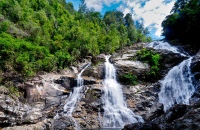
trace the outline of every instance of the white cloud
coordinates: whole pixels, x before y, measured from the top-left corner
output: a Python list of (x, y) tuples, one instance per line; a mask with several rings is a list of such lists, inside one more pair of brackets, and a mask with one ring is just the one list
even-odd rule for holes
[(116, 3), (122, 2), (122, 3), (118, 9), (118, 10), (123, 12), (124, 14), (131, 13), (133, 17), (134, 20), (138, 20), (142, 18), (143, 20), (144, 27), (148, 27), (150, 32), (153, 31), (155, 36), (159, 37), (161, 34), (162, 29), (161, 24), (167, 15), (169, 15), (172, 8), (176, 0), (85, 0), (85, 2), (88, 8), (93, 8), (97, 11), (101, 11), (104, 5), (109, 6), (111, 6), (111, 4)]
[(103, 1), (91, 0), (85, 0), (85, 2), (88, 8), (93, 8), (97, 11), (101, 11), (102, 7), (103, 7), (102, 2)]
[[(124, 3), (117, 9), (123, 12), (125, 14), (127, 13), (127, 9), (132, 9), (132, 12), (128, 12), (133, 14), (133, 19), (137, 20), (142, 18), (144, 23), (144, 27), (148, 27), (149, 29), (149, 31), (154, 30), (155, 32), (155, 34), (154, 35), (158, 37), (161, 35), (162, 28), (161, 25), (162, 21), (164, 20), (167, 15), (169, 15), (172, 8), (174, 4), (175, 0), (168, 1), (164, 0), (127, 0), (122, 2)], [(156, 28), (156, 32), (155, 30)], [(144, 6), (141, 6), (142, 5)]]
[(110, 6), (111, 6), (112, 3), (118, 3), (122, 0), (85, 0), (85, 2), (88, 8), (93, 8), (97, 11), (101, 11), (103, 7), (103, 5)]

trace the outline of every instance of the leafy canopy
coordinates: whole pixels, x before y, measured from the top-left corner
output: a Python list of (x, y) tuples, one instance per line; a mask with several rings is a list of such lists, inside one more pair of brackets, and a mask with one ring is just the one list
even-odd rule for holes
[(21, 73), (24, 76), (33, 76), (39, 71), (51, 71), (64, 68), (89, 55), (94, 57), (100, 53), (113, 53), (117, 50), (125, 46), (133, 44), (137, 42), (148, 42), (152, 39), (146, 34), (135, 26), (131, 15), (127, 14), (124, 18), (123, 12), (115, 11), (106, 12), (104, 16), (92, 9), (88, 9), (85, 4), (84, 0), (80, 6), (79, 11), (74, 10), (74, 7), (72, 3), (68, 3), (64, 0), (34, 0), (30, 1), (24, 0), (1, 0), (0, 3), (0, 67), (2, 71)]

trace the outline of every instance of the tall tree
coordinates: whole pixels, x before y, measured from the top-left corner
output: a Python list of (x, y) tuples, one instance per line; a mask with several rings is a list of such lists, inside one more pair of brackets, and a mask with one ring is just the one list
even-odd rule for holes
[(198, 0), (189, 0), (184, 1), (176, 1), (180, 3), (175, 3), (175, 6), (172, 14), (168, 15), (162, 23), (163, 31), (163, 33), (162, 33), (166, 40), (171, 40), (176, 41), (180, 43), (180, 42), (184, 44), (190, 44), (193, 48), (197, 49), (200, 48), (200, 45), (196, 42), (194, 42), (198, 40), (198, 33), (200, 29), (199, 22), (200, 24), (200, 1)]

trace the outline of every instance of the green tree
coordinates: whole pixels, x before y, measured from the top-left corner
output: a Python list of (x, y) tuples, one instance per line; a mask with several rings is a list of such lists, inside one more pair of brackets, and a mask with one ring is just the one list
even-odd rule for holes
[(162, 33), (166, 40), (175, 41), (180, 43), (187, 44), (191, 45), (193, 48), (198, 50), (200, 47), (200, 45), (196, 42), (194, 42), (198, 40), (198, 31), (200, 30), (200, 26), (199, 25), (200, 19), (199, 15), (200, 11), (199, 0), (188, 0), (184, 1), (177, 1), (175, 4), (173, 9), (172, 10), (173, 14), (168, 15), (162, 23), (163, 31), (163, 33)]

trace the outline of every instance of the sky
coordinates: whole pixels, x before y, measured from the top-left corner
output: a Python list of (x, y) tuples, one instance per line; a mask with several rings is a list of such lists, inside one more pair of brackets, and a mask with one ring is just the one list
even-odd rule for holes
[[(176, 0), (85, 0), (85, 2), (88, 8), (94, 8), (95, 10), (96, 11), (101, 12), (102, 15), (104, 15), (106, 11), (110, 11), (115, 10), (121, 11), (124, 15), (124, 16), (128, 13), (132, 14), (133, 20), (138, 20), (143, 22), (145, 28), (146, 26), (150, 32), (150, 36), (154, 39), (152, 40), (158, 40), (163, 38), (165, 37), (161, 36), (162, 30), (161, 24), (167, 15), (169, 15), (172, 8)], [(66, 0), (66, 2), (72, 2), (74, 6), (74, 7), (77, 11), (79, 8), (80, 0)]]

